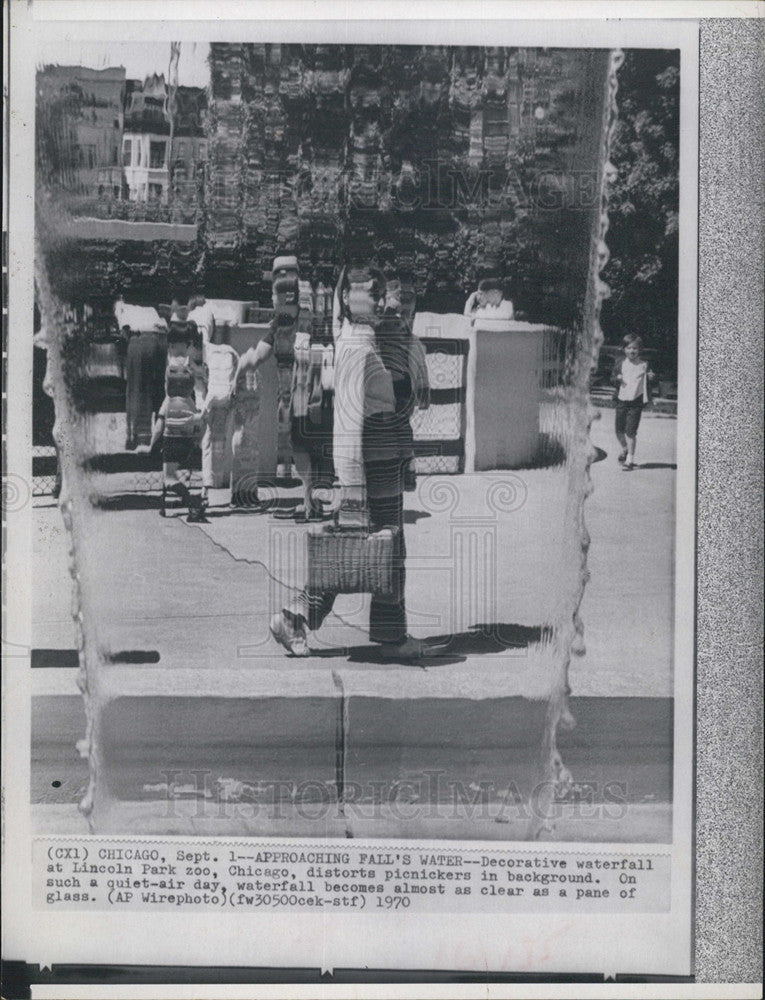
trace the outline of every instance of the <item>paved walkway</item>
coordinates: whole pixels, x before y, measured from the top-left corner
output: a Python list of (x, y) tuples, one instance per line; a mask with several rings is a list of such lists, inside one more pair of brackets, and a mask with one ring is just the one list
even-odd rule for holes
[[(554, 665), (542, 631), (555, 614), (561, 570), (560, 554), (565, 478), (560, 469), (454, 477), (421, 477), (418, 492), (406, 497), (407, 597), (411, 633), (424, 637), (455, 637), (446, 653), (425, 672), (408, 668), (413, 689), (442, 697), (454, 692), (470, 697), (509, 696), (544, 697)], [(102, 644), (113, 651), (153, 652), (161, 669), (210, 668), (281, 669), (287, 664), (267, 631), (268, 617), (305, 578), (303, 528), (265, 516), (212, 506), (207, 525), (189, 525), (182, 517), (159, 518), (150, 498), (134, 496), (127, 505), (144, 509), (107, 510), (97, 517), (87, 545), (93, 564), (101, 567), (91, 585), (91, 600), (99, 615)], [(589, 556), (590, 578), (582, 607), (587, 653), (572, 664), (571, 685), (575, 695), (671, 696), (675, 420), (648, 416), (641, 427), (638, 458), (644, 465), (628, 475), (616, 462), (611, 413), (602, 410), (591, 432), (600, 459), (591, 467), (595, 490), (585, 509), (592, 541)], [(35, 512), (33, 646), (63, 650), (74, 646), (67, 561), (68, 541), (56, 506), (40, 504)], [(381, 690), (399, 684), (379, 662), (366, 637), (367, 599), (356, 595), (338, 597), (335, 612), (311, 641), (317, 655), (302, 663), (290, 659), (291, 669), (340, 668), (364, 674), (363, 686)]]

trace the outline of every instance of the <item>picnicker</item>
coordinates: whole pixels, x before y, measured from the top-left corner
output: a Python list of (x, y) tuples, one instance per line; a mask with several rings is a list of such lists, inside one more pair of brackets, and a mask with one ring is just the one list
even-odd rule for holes
[[(354, 517), (374, 531), (384, 528), (394, 528), (393, 585), (391, 594), (372, 596), (370, 607), (370, 640), (381, 644), (382, 657), (407, 661), (428, 655), (425, 644), (408, 636), (405, 597), (405, 557), (402, 466), (392, 377), (379, 355), (374, 331), (384, 312), (386, 288), (383, 272), (364, 266), (344, 269), (339, 284), (339, 334), (336, 340), (334, 453), (336, 467), (350, 517), (344, 523), (353, 523)], [(334, 606), (335, 592), (315, 592), (305, 589), (270, 620), (270, 630), (275, 639), (295, 656), (310, 656), (307, 631), (318, 629)], [(342, 505), (339, 520), (344, 521)]]
[(616, 386), (616, 401), (615, 432), (621, 447), (618, 457), (624, 471), (632, 471), (635, 467), (634, 461), (637, 435), (644, 406), (650, 401), (649, 384), (655, 377), (646, 360), (641, 357), (642, 341), (638, 335), (630, 334), (623, 339), (625, 357), (617, 361), (613, 371), (612, 380)]
[(188, 521), (203, 521), (205, 505), (201, 497), (193, 495), (184, 481), (182, 474), (183, 470), (190, 471), (199, 436), (201, 421), (195, 398), (195, 373), (189, 358), (192, 336), (188, 324), (171, 324), (168, 337), (167, 365), (165, 379), (165, 397), (159, 409), (154, 425), (151, 442), (152, 450), (161, 443), (163, 462), (163, 483), (160, 515), (164, 517), (166, 513), (166, 499), (168, 491), (177, 494), (189, 510)]

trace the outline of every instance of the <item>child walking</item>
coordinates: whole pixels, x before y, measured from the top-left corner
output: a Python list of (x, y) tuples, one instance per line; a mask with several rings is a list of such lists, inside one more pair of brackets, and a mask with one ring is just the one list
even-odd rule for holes
[(641, 358), (642, 342), (640, 337), (630, 334), (623, 338), (625, 358), (617, 361), (612, 378), (617, 387), (616, 400), (615, 432), (621, 446), (621, 450), (618, 457), (624, 471), (632, 471), (635, 467), (634, 461), (637, 435), (643, 408), (649, 401), (649, 382), (654, 378), (654, 374), (649, 368), (648, 362)]

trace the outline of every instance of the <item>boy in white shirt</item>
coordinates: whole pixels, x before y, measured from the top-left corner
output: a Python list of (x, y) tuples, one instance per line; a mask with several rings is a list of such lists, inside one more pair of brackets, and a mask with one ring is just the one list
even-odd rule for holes
[(622, 449), (618, 457), (624, 471), (632, 471), (635, 467), (634, 458), (637, 433), (644, 405), (649, 402), (648, 382), (654, 378), (654, 373), (649, 368), (648, 362), (641, 358), (642, 341), (638, 336), (630, 334), (624, 337), (625, 358), (616, 362), (612, 378), (617, 387), (616, 402), (615, 432)]

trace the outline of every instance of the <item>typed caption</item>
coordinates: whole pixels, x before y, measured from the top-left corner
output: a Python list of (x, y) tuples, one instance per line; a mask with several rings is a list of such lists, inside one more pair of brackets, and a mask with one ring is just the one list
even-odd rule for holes
[(669, 910), (670, 854), (591, 850), (555, 851), (522, 846), (485, 849), (438, 849), (371, 845), (315, 846), (213, 841), (198, 843), (60, 838), (37, 838), (33, 850), (33, 900), (35, 908), (60, 910), (207, 911), (249, 912), (265, 909), (336, 912), (350, 910), (380, 913), (402, 910), (425, 912), (665, 912)]

